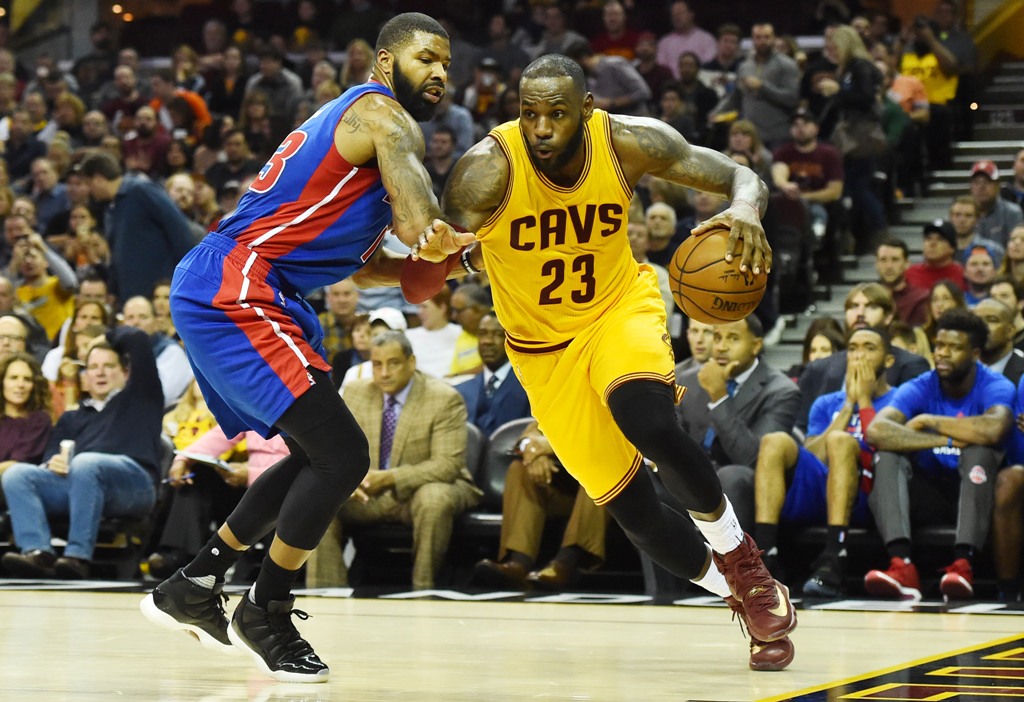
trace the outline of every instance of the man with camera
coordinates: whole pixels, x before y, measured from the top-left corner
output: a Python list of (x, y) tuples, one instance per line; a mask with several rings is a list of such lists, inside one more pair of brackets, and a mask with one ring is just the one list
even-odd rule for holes
[(948, 168), (952, 162), (951, 144), (953, 140), (954, 130), (963, 119), (963, 110), (958, 108), (967, 98), (976, 64), (976, 48), (970, 36), (958, 28), (959, 6), (956, 0), (938, 0), (933, 21), (920, 14), (903, 34), (904, 50), (899, 73), (916, 77), (924, 83), (930, 106), (930, 118), (925, 135), (930, 167), (935, 168)]

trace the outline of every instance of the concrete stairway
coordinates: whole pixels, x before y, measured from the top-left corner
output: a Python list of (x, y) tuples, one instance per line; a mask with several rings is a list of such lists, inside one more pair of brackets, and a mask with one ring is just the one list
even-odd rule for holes
[[(898, 203), (898, 221), (890, 225), (890, 233), (905, 240), (910, 248), (912, 261), (920, 261), (923, 225), (933, 219), (948, 216), (949, 205), (956, 196), (967, 193), (971, 165), (978, 160), (993, 160), (999, 168), (1003, 181), (1012, 176), (1012, 165), (1017, 152), (1024, 147), (1024, 87), (1024, 62), (1007, 62), (1002, 65), (990, 84), (984, 89), (978, 108), (973, 141), (954, 143), (954, 168), (929, 172), (927, 176), (927, 195), (916, 199), (906, 199)], [(851, 287), (857, 283), (877, 280), (873, 255), (844, 257), (843, 283), (831, 285), (829, 298), (815, 301), (804, 313), (787, 316), (787, 326), (779, 344), (766, 349), (765, 357), (775, 367), (784, 370), (801, 360), (803, 337), (810, 322), (815, 316), (832, 315), (842, 322), (844, 301)]]

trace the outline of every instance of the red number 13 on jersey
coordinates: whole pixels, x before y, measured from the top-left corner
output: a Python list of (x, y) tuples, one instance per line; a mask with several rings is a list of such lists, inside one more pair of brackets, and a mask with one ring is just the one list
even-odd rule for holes
[(269, 191), (275, 186), (285, 167), (287, 160), (296, 154), (308, 138), (307, 132), (296, 130), (289, 134), (264, 166), (250, 187), (251, 190), (261, 194)]

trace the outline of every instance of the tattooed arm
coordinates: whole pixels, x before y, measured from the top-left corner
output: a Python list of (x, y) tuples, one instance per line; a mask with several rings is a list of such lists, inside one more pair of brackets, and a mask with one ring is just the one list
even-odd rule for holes
[[(508, 184), (509, 176), (509, 165), (501, 150), (492, 139), (486, 138), (471, 149), (456, 163), (448, 179), (443, 197), (445, 204), (445, 219), (470, 231), (474, 231), (488, 219), (501, 202)], [(388, 286), (398, 285), (402, 279), (403, 268), (407, 265), (404, 257), (387, 252), (382, 246), (364, 267), (353, 276), (353, 280), (359, 287)], [(456, 279), (467, 275), (466, 269), (449, 259), (448, 272), (436, 280), (437, 285), (441, 285), (443, 278)], [(475, 270), (483, 270), (484, 266), (482, 252), (479, 243), (469, 251), (470, 262)]]
[(918, 415), (907, 423), (908, 427), (922, 431), (933, 432), (946, 437), (950, 437), (955, 441), (967, 445), (995, 445), (1002, 441), (1010, 427), (1012, 420), (1012, 413), (1007, 406), (999, 404), (989, 407), (984, 414), (972, 416), (950, 416), (927, 414)]
[(867, 429), (865, 440), (879, 450), (898, 452), (905, 452), (930, 449), (946, 445), (948, 441), (947, 437), (935, 433), (915, 430), (906, 426), (906, 418), (903, 413), (891, 407), (885, 407), (877, 414)]
[(392, 208), (392, 224), (394, 232), (402, 242), (411, 247), (417, 244), (421, 234), (431, 227), (436, 231), (440, 228), (455, 237), (451, 228), (437, 222), (442, 215), (433, 191), (430, 178), (423, 164), (425, 149), (421, 130), (411, 116), (394, 100), (381, 94), (369, 93), (354, 103), (341, 119), (335, 131), (335, 145), (342, 157), (354, 165), (375, 164), (380, 171), (383, 184), (388, 193)]
[(741, 166), (719, 152), (690, 144), (675, 129), (660, 121), (648, 118), (610, 115), (614, 148), (627, 179), (632, 186), (646, 173), (679, 184), (721, 195), (731, 200), (731, 207), (696, 227), (692, 234), (700, 235), (718, 226), (730, 228), (730, 250), (735, 250), (737, 242), (742, 241), (741, 269), (752, 267), (756, 274), (771, 269), (772, 253), (759, 218), (767, 206), (768, 190), (764, 183), (748, 168)]
[[(475, 145), (459, 159), (448, 178), (442, 198), (442, 203), (446, 218), (453, 223), (471, 231), (476, 231), (490, 218), (500, 205), (510, 184), (511, 172), (510, 165), (501, 149), (492, 138), (487, 137)], [(481, 245), (477, 244), (470, 250), (469, 257), (474, 268), (481, 271), (484, 266)], [(448, 278), (462, 277), (457, 267)]]

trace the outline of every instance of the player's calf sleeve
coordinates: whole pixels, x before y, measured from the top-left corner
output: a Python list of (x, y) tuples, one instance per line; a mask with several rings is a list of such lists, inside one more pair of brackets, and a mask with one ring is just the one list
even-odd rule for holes
[(689, 517), (659, 500), (650, 473), (643, 467), (626, 488), (606, 506), (608, 511), (619, 524), (633, 544), (648, 555), (658, 564), (678, 577), (690, 580), (700, 575), (706, 562), (707, 547)]
[(608, 400), (608, 405), (615, 421), (626, 438), (647, 458), (656, 464), (663, 482), (671, 494), (682, 503), (685, 508), (697, 512), (714, 512), (721, 504), (723, 494), (721, 484), (707, 455), (699, 444), (687, 434), (678, 423), (674, 409), (674, 391), (669, 385), (652, 380), (637, 380), (625, 383), (613, 391)]

